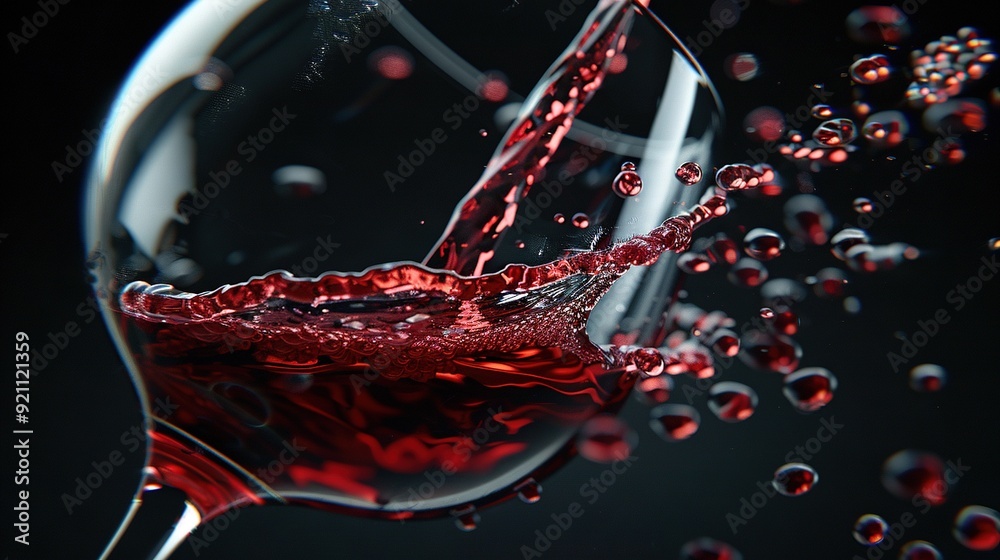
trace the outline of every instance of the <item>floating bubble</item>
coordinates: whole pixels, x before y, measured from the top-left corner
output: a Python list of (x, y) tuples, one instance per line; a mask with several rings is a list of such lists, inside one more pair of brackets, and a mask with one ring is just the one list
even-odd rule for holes
[(940, 366), (935, 364), (921, 364), (911, 369), (909, 376), (909, 384), (912, 389), (919, 392), (935, 392), (940, 390), (943, 386), (947, 377), (946, 370)]
[(806, 493), (812, 489), (818, 481), (818, 474), (811, 466), (801, 463), (789, 463), (782, 466), (775, 471), (772, 481), (772, 486), (782, 495), (791, 497), (798, 496)]
[(857, 136), (857, 127), (851, 119), (843, 118), (838, 119), (832, 119), (822, 122), (814, 131), (812, 136), (815, 141), (824, 146), (831, 147), (841, 146), (851, 143)]
[(888, 458), (883, 465), (881, 478), (883, 485), (891, 494), (908, 501), (918, 496), (935, 506), (945, 503), (948, 485), (944, 478), (945, 467), (943, 461), (936, 455), (929, 452), (913, 450), (901, 450)]
[(794, 196), (787, 201), (784, 206), (785, 225), (792, 234), (809, 244), (816, 245), (824, 245), (829, 238), (829, 232), (832, 227), (833, 219), (822, 199), (814, 195), (802, 194)]
[(833, 109), (829, 105), (823, 104), (817, 104), (812, 107), (811, 112), (812, 116), (817, 119), (828, 119), (832, 117), (834, 113)]
[(643, 185), (642, 180), (638, 173), (632, 170), (623, 170), (614, 178), (612, 185), (612, 189), (620, 198), (629, 198), (637, 195), (641, 192)]
[(757, 187), (761, 182), (762, 173), (756, 170), (752, 166), (744, 164), (738, 163), (724, 166), (717, 171), (716, 176), (716, 184), (720, 187), (728, 191), (739, 190), (743, 190)]
[(750, 256), (758, 260), (767, 261), (778, 257), (785, 248), (785, 242), (778, 233), (772, 230), (764, 228), (754, 228), (747, 232), (744, 237), (744, 251)]
[(899, 560), (942, 560), (943, 557), (936, 547), (927, 541), (918, 540), (916, 541), (910, 541), (904, 544), (900, 549)]
[(690, 186), (696, 184), (702, 180), (703, 176), (703, 171), (699, 164), (694, 162), (684, 162), (675, 170), (675, 175), (678, 180), (685, 185)]
[(635, 385), (637, 393), (640, 395), (643, 401), (650, 405), (662, 404), (668, 401), (673, 388), (673, 381), (671, 377), (667, 376), (660, 376), (656, 377), (649, 377), (641, 379)]
[(737, 53), (727, 57), (724, 62), (724, 69), (727, 76), (738, 81), (745, 82), (751, 80), (757, 76), (760, 71), (760, 64), (756, 56), (751, 53)]
[(584, 229), (590, 226), (590, 219), (588, 215), (584, 213), (576, 213), (572, 218), (572, 223), (576, 228)]
[(653, 408), (650, 412), (650, 425), (654, 432), (667, 441), (679, 441), (687, 439), (696, 433), (700, 425), (700, 414), (692, 406), (677, 404), (665, 404)]
[(534, 478), (528, 478), (513, 489), (517, 493), (518, 497), (525, 503), (536, 503), (540, 501), (542, 488)]
[(741, 349), (738, 355), (744, 363), (759, 370), (770, 371), (787, 374), (796, 370), (802, 355), (802, 350), (794, 340), (786, 336), (766, 332), (758, 330), (750, 330), (741, 337)]
[(577, 448), (581, 456), (596, 463), (610, 463), (629, 456), (632, 452), (637, 442), (637, 437), (633, 430), (623, 421), (615, 416), (608, 414), (601, 414), (586, 421), (581, 429), (577, 442)]
[(783, 113), (774, 107), (763, 106), (752, 110), (746, 116), (743, 122), (744, 130), (749, 137), (754, 140), (760, 142), (772, 142), (781, 139), (785, 132), (785, 118)]
[(743, 258), (736, 262), (730, 270), (727, 276), (731, 283), (740, 287), (754, 287), (758, 286), (768, 279), (768, 271), (759, 261), (747, 258)]
[(699, 253), (694, 253), (688, 252), (680, 255), (677, 260), (678, 267), (685, 272), (691, 274), (697, 274), (707, 272), (711, 267), (711, 262), (706, 255)]
[(789, 402), (799, 410), (806, 412), (813, 412), (827, 405), (832, 400), (837, 387), (837, 379), (829, 370), (819, 367), (804, 368), (786, 376), (784, 380), (783, 392)]
[(884, 81), (889, 78), (891, 71), (889, 60), (885, 55), (874, 55), (872, 56), (858, 59), (850, 66), (849, 71), (850, 77), (855, 83), (863, 85), (872, 85)]
[(758, 397), (753, 389), (743, 384), (734, 382), (720, 382), (711, 387), (708, 394), (708, 405), (711, 411), (721, 420), (728, 422), (740, 422), (752, 416), (756, 409), (758, 402)]
[(853, 40), (857, 42), (873, 44), (881, 44), (885, 43), (894, 44), (899, 43), (910, 36), (911, 30), (909, 22), (905, 13), (895, 6), (864, 6), (852, 11), (846, 19), (846, 28), (848, 36)]
[(969, 549), (979, 551), (987, 551), (996, 549), (1000, 544), (1000, 513), (987, 507), (972, 505), (964, 508), (957, 514), (954, 524), (953, 535), (958, 542)]
[(742, 560), (742, 555), (733, 547), (721, 541), (708, 538), (700, 538), (686, 543), (681, 547), (680, 556), (680, 560)]

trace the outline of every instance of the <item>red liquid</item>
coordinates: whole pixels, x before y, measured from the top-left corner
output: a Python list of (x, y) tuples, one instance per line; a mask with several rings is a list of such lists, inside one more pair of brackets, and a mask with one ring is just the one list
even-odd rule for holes
[(155, 481), (184, 489), (206, 519), (219, 514), (229, 505), (270, 500), (346, 510), (356, 514), (403, 519), (453, 510), (503, 499), (530, 477), (540, 477), (573, 453), (573, 437), (583, 421), (600, 412), (616, 409), (634, 382), (634, 371), (619, 349), (600, 349), (585, 335), (587, 317), (602, 295), (632, 266), (653, 264), (664, 252), (686, 250), (694, 227), (725, 212), (723, 192), (648, 233), (602, 251), (583, 252), (540, 266), (511, 265), (496, 274), (480, 275), (539, 170), (545, 167), (576, 116), (600, 85), (613, 52), (633, 16), (630, 4), (608, 2), (535, 90), (482, 179), (463, 200), (426, 267), (411, 262), (386, 265), (355, 274), (328, 273), (314, 279), (277, 272), (202, 294), (180, 293), (169, 286), (132, 283), (120, 295), (122, 330), (150, 401), (167, 399), (178, 408), (155, 423), (151, 472)]

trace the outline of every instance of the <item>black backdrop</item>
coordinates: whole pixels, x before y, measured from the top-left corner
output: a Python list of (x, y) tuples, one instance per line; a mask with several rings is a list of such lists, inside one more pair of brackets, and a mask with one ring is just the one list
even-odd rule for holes
[[(841, 381), (836, 399), (824, 412), (809, 416), (794, 413), (782, 396), (776, 376), (739, 367), (725, 376), (754, 385), (762, 399), (758, 413), (745, 423), (725, 426), (704, 409), (701, 433), (683, 444), (664, 444), (646, 428), (644, 408), (631, 404), (624, 414), (639, 433), (638, 460), (543, 556), (552, 558), (609, 557), (672, 558), (687, 540), (708, 535), (732, 543), (748, 558), (848, 558), (865, 553), (849, 534), (856, 516), (876, 512), (892, 523), (914, 507), (889, 495), (879, 483), (880, 464), (902, 447), (926, 449), (970, 467), (942, 506), (916, 518), (901, 540), (926, 539), (939, 545), (947, 558), (988, 558), (959, 547), (950, 534), (951, 519), (962, 506), (974, 503), (1000, 509), (1000, 426), (993, 398), (1000, 394), (998, 288), (992, 281), (963, 309), (954, 311), (945, 294), (977, 272), (989, 238), (1000, 235), (993, 127), (969, 139), (967, 162), (927, 173), (871, 230), (880, 241), (905, 241), (923, 249), (923, 257), (894, 271), (867, 276), (852, 274), (848, 291), (863, 303), (859, 315), (844, 314), (838, 301), (812, 299), (803, 310), (803, 364), (830, 367)], [(50, 165), (99, 124), (119, 84), (137, 56), (184, 2), (117, 3), (69, 2), (28, 43), (7, 47), (5, 161), (13, 175), (6, 180), (0, 243), (4, 338), (22, 330), (41, 343), (73, 322), (80, 332), (31, 382), (31, 547), (12, 544), (14, 453), (5, 454), (4, 546), (11, 558), (94, 558), (113, 532), (138, 481), (142, 457), (133, 452), (86, 502), (68, 515), (60, 497), (120, 445), (120, 435), (140, 422), (138, 402), (101, 320), (78, 306), (87, 297), (80, 232), (82, 168), (57, 180)], [(481, 528), (466, 534), (447, 520), (403, 524), (371, 521), (293, 508), (247, 509), (199, 555), (203, 558), (336, 557), (352, 558), (415, 557), (518, 558), (522, 547), (578, 497), (579, 486), (604, 468), (578, 459), (545, 482), (542, 502), (529, 506), (513, 501), (482, 512)], [(742, 161), (751, 144), (739, 130), (743, 114), (762, 104), (793, 110), (816, 82), (838, 83), (854, 55), (872, 53), (845, 38), (844, 18), (857, 2), (772, 2), (753, 0), (734, 27), (720, 35), (701, 57), (717, 84), (731, 119), (722, 160)], [(733, 535), (725, 515), (738, 511), (791, 450), (814, 435), (825, 417), (845, 426), (810, 462), (822, 477), (814, 492), (797, 499), (773, 499)], [(952, 378), (939, 395), (916, 394), (906, 387), (905, 373), (894, 373), (884, 357), (902, 344), (892, 333), (911, 333), (938, 308), (950, 309), (952, 318), (910, 364), (933, 361), (946, 367)], [(926, 0), (912, 16), (912, 47), (970, 24), (995, 37), (997, 22), (971, 1)], [(840, 220), (851, 218), (850, 200), (884, 188), (892, 177), (859, 175), (848, 167), (815, 175), (816, 189)], [(733, 289), (722, 274), (713, 273), (688, 283), (691, 301), (747, 320), (760, 304), (752, 293)], [(684, 36), (700, 32), (710, 13), (710, 2), (654, 2), (653, 7)], [(721, 229), (732, 231), (739, 225), (780, 228), (780, 205), (773, 201), (746, 201)], [(722, 71), (724, 57), (736, 51), (755, 52), (762, 63), (762, 75), (746, 83), (729, 80)], [(774, 264), (774, 274), (803, 277), (834, 261), (816, 252)], [(5, 3), (3, 31), (20, 32), (20, 18), (40, 10), (35, 2)], [(12, 425), (13, 350), (8, 346), (4, 426)], [(998, 81), (993, 73), (969, 94), (984, 98)], [(194, 549), (184, 544), (176, 556), (194, 559)], [(833, 104), (845, 105), (851, 100), (842, 94)]]

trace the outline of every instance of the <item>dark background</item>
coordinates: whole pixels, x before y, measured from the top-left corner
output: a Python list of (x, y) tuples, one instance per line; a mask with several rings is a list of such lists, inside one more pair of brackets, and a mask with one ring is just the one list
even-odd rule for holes
[[(814, 415), (795, 414), (781, 394), (779, 376), (737, 365), (723, 377), (753, 385), (762, 401), (757, 413), (743, 424), (723, 425), (695, 398), (703, 419), (701, 431), (688, 442), (665, 445), (646, 426), (646, 409), (632, 402), (624, 414), (639, 435), (638, 460), (543, 556), (552, 558), (608, 557), (673, 558), (683, 543), (703, 535), (728, 541), (748, 558), (847, 558), (865, 553), (849, 534), (856, 517), (876, 512), (892, 523), (914, 507), (889, 495), (878, 481), (883, 459), (902, 448), (926, 449), (970, 467), (942, 506), (918, 518), (901, 540), (924, 539), (937, 544), (947, 558), (995, 558), (961, 548), (950, 535), (951, 522), (960, 507), (974, 503), (1000, 509), (1000, 427), (995, 402), (1000, 394), (998, 288), (992, 281), (962, 310), (954, 311), (945, 294), (977, 272), (989, 238), (1000, 235), (997, 148), (991, 128), (968, 139), (966, 163), (926, 173), (870, 230), (877, 242), (903, 241), (919, 247), (924, 255), (892, 272), (849, 276), (848, 292), (863, 303), (859, 315), (844, 314), (839, 300), (812, 299), (802, 308), (802, 364), (828, 367), (841, 384), (833, 404)], [(120, 445), (121, 434), (140, 423), (139, 404), (102, 321), (77, 309), (88, 297), (80, 232), (82, 167), (57, 182), (50, 165), (98, 125), (133, 61), (184, 2), (118, 3), (70, 2), (16, 54), (4, 47), (8, 63), (5, 160), (14, 173), (6, 182), (0, 243), (4, 337), (25, 330), (37, 347), (72, 321), (81, 331), (31, 382), (31, 548), (11, 544), (6, 527), (4, 547), (12, 558), (94, 558), (115, 529), (138, 482), (142, 456), (135, 452), (70, 516), (59, 498)], [(579, 486), (606, 468), (578, 459), (545, 481), (542, 501), (530, 506), (514, 501), (483, 511), (479, 530), (461, 533), (447, 520), (403, 524), (365, 520), (294, 508), (247, 509), (200, 556), (204, 558), (335, 557), (351, 558), (424, 557), (512, 558), (579, 495)], [(722, 33), (701, 56), (727, 107), (729, 133), (718, 162), (741, 161), (752, 144), (739, 130), (743, 115), (761, 104), (794, 111), (817, 82), (839, 92), (831, 104), (842, 108), (850, 103), (843, 75), (855, 55), (879, 52), (879, 48), (854, 44), (844, 36), (844, 18), (856, 2), (781, 2), (752, 1), (735, 27)], [(845, 428), (810, 461), (822, 478), (812, 492), (798, 499), (773, 499), (734, 536), (726, 521), (798, 444), (803, 444), (831, 416)], [(887, 167), (862, 149), (847, 165), (813, 175), (817, 190), (839, 221), (852, 219), (851, 199), (887, 188), (902, 161)], [(908, 49), (971, 24), (996, 37), (997, 23), (972, 1), (927, 0), (911, 18), (914, 34), (893, 57), (902, 61)], [(742, 324), (760, 307), (756, 294), (730, 286), (721, 272), (689, 280), (690, 302), (726, 311)], [(909, 333), (941, 307), (954, 317), (903, 371), (894, 374), (885, 356), (901, 346), (894, 332)], [(779, 201), (743, 200), (719, 228), (737, 234), (739, 226), (781, 228)], [(654, 1), (652, 7), (684, 37), (702, 31), (711, 3)], [(941, 363), (951, 374), (946, 388), (938, 394), (918, 394), (907, 388), (904, 370), (920, 362)], [(773, 276), (804, 277), (836, 262), (823, 250), (788, 255), (771, 268)], [(750, 82), (734, 82), (721, 72), (725, 56), (738, 51), (754, 52), (762, 63), (762, 74)], [(18, 31), (20, 18), (39, 10), (33, 1), (5, 4), (3, 31)], [(11, 518), (13, 454), (6, 457), (4, 510)], [(998, 80), (992, 73), (967, 94), (985, 99)], [(794, 177), (795, 169), (772, 156), (771, 162)], [(191, 548), (183, 544), (177, 558), (195, 558)]]

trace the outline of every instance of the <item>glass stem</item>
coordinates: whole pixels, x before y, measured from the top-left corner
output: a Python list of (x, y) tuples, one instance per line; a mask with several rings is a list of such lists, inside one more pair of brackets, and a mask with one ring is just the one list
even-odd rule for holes
[(143, 484), (143, 488), (135, 497), (120, 525), (101, 554), (98, 560), (123, 560), (127, 559), (166, 560), (199, 524), (201, 520), (201, 516), (196, 507), (187, 500), (183, 493), (175, 489)]

